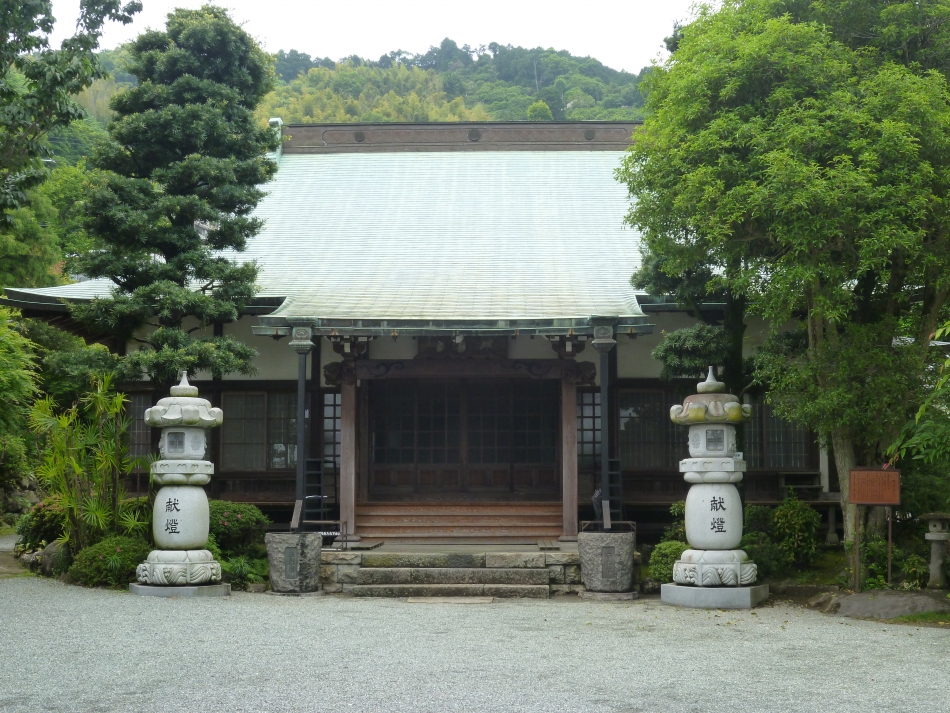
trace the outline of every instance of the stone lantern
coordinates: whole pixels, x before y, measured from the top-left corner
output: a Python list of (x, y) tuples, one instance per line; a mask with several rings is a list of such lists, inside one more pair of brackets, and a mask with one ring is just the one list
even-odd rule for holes
[(185, 372), (179, 385), (170, 388), (171, 395), (145, 411), (145, 421), (150, 426), (163, 428), (159, 445), (161, 459), (151, 464), (152, 480), (161, 487), (156, 496), (153, 508), (153, 537), (158, 549), (151, 552), (146, 561), (138, 566), (136, 574), (139, 583), (129, 586), (134, 593), (173, 596), (192, 594), (229, 594), (229, 585), (199, 588), (194, 585), (215, 585), (221, 581), (221, 567), (206, 548), (209, 532), (209, 512), (208, 499), (202, 486), (208, 483), (213, 472), (213, 464), (206, 459), (207, 443), (206, 430), (222, 424), (223, 416), (221, 409), (212, 407), (209, 401), (198, 397), (198, 388), (189, 384)]
[(682, 404), (671, 407), (671, 418), (676, 424), (689, 426), (689, 458), (680, 462), (680, 469), (690, 486), (685, 505), (686, 536), (690, 547), (674, 565), (674, 584), (664, 584), (661, 590), (661, 601), (685, 606), (709, 608), (750, 608), (768, 597), (768, 585), (753, 586), (757, 575), (757, 567), (739, 547), (743, 528), (742, 502), (735, 484), (741, 481), (746, 464), (736, 449), (736, 425), (751, 418), (751, 406), (742, 404), (736, 396), (725, 393), (725, 385), (716, 380), (711, 366), (707, 380), (697, 385), (698, 394), (688, 396)]
[(930, 577), (927, 587), (940, 589), (947, 586), (947, 579), (944, 567), (948, 542), (950, 542), (950, 513), (937, 513), (922, 514), (920, 519), (928, 522), (928, 530), (924, 538), (931, 543)]

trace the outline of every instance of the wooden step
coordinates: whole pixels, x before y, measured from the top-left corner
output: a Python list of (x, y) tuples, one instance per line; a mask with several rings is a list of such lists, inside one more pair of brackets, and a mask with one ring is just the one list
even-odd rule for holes
[(557, 527), (561, 525), (562, 521), (560, 514), (554, 516), (550, 515), (522, 514), (502, 517), (496, 514), (478, 515), (442, 516), (410, 515), (365, 515), (357, 512), (359, 525), (364, 527), (379, 525), (391, 526), (396, 525), (417, 526), (424, 526), (442, 522), (460, 526), (472, 526), (487, 527), (516, 525)]
[(364, 585), (438, 584), (483, 584), (550, 585), (550, 573), (549, 569), (515, 568), (461, 568), (457, 567), (447, 568), (373, 568), (363, 567), (357, 571), (357, 584)]
[(560, 502), (433, 502), (413, 503), (373, 502), (357, 504), (355, 531), (360, 537), (405, 542), (481, 542), (490, 538), (495, 541), (532, 543), (542, 539), (557, 539), (562, 533), (562, 508)]
[(486, 596), (502, 598), (527, 598), (548, 599), (550, 595), (549, 585), (484, 584), (387, 584), (385, 585), (354, 585), (350, 591), (357, 597), (391, 597), (395, 598), (408, 597), (445, 596)]
[(502, 516), (559, 514), (563, 511), (560, 503), (501, 503), (497, 504), (469, 503), (362, 503), (356, 505), (356, 514), (371, 515), (396, 515), (411, 516), (415, 515), (432, 516), (466, 516), (491, 515)]

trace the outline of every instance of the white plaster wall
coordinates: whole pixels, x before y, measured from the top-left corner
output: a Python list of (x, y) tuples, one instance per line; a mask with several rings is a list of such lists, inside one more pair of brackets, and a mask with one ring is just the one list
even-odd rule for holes
[[(618, 378), (658, 378), (662, 368), (661, 362), (652, 359), (651, 352), (660, 342), (666, 333), (694, 325), (697, 321), (684, 312), (656, 312), (648, 314), (656, 326), (652, 334), (639, 336), (633, 340), (628, 340), (625, 336), (618, 339)], [(747, 326), (744, 338), (743, 352), (745, 356), (752, 356), (758, 347), (765, 343), (769, 335), (769, 327), (766, 321), (758, 317), (747, 317), (746, 322)]]
[(658, 378), (662, 368), (661, 362), (652, 359), (651, 352), (663, 339), (663, 334), (696, 324), (696, 320), (683, 313), (675, 312), (661, 312), (647, 314), (655, 325), (653, 334), (637, 336), (633, 341), (624, 336), (620, 337), (618, 347), (618, 378)]
[(402, 336), (395, 339), (391, 337), (382, 337), (374, 339), (369, 343), (369, 359), (413, 359), (416, 355), (418, 351), (418, 341), (411, 337)]
[(245, 315), (235, 322), (224, 325), (223, 332), (225, 336), (230, 336), (257, 350), (258, 356), (255, 361), (257, 375), (250, 377), (235, 373), (225, 376), (224, 380), (297, 380), (297, 355), (289, 346), (290, 339), (286, 337), (278, 341), (270, 337), (254, 335), (251, 327), (259, 323), (259, 317), (255, 315)]
[[(768, 323), (763, 319), (759, 317), (746, 317), (746, 323), (747, 327), (744, 337), (744, 345), (743, 352), (746, 357), (754, 355), (757, 348), (761, 346), (767, 341), (770, 331)], [(790, 330), (796, 327), (790, 323), (780, 328), (783, 330)]]
[(557, 354), (553, 349), (550, 342), (547, 338), (540, 336), (520, 336), (520, 335), (508, 340), (508, 358), (513, 359), (552, 359), (557, 358)]

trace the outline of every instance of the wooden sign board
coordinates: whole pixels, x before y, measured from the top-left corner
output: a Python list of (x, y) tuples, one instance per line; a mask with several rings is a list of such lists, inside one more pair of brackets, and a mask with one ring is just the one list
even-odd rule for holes
[(849, 503), (863, 505), (900, 505), (900, 471), (891, 469), (856, 469), (850, 471), (850, 492)]

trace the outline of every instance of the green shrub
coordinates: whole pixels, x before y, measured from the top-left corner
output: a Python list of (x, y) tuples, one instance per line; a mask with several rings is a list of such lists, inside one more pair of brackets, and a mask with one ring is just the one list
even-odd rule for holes
[(222, 563), (222, 569), (223, 581), (231, 583), (233, 588), (242, 590), (246, 589), (249, 583), (261, 583), (266, 581), (269, 571), (267, 559), (254, 559), (243, 556), (238, 556), (229, 559)]
[(747, 533), (763, 533), (771, 538), (773, 531), (773, 525), (774, 509), (768, 506), (746, 505), (744, 512), (744, 531)]
[(54, 503), (40, 502), (32, 507), (30, 511), (19, 518), (16, 525), (16, 532), (18, 536), (18, 543), (28, 550), (35, 549), (55, 541), (63, 535), (64, 529), (65, 512), (60, 506)]
[(97, 544), (83, 549), (76, 557), (68, 573), (74, 582), (88, 586), (98, 586), (107, 585), (115, 587), (122, 587), (135, 580), (135, 572), (137, 565), (145, 561), (152, 547), (144, 539), (121, 536), (106, 538)]
[(247, 554), (250, 549), (257, 545), (262, 545), (270, 521), (255, 505), (215, 500), (210, 500), (209, 504), (210, 512), (210, 531), (224, 555), (234, 556)]
[(653, 550), (650, 557), (650, 563), (651, 576), (659, 582), (673, 582), (673, 565), (689, 547), (685, 542), (668, 540), (658, 544)]
[(816, 554), (818, 546), (818, 537), (821, 521), (819, 513), (798, 498), (790, 488), (788, 496), (781, 505), (775, 509), (772, 520), (773, 537), (785, 554), (788, 561), (798, 565), (808, 565)]
[(786, 556), (782, 549), (766, 533), (759, 531), (751, 531), (744, 534), (740, 544), (740, 549), (744, 550), (752, 561), (757, 565), (757, 573), (760, 580), (782, 571), (787, 563)]
[(213, 534), (209, 534), (205, 549), (211, 552), (213, 558), (220, 563), (224, 559), (220, 548), (217, 543), (215, 536)]
[(920, 589), (926, 586), (930, 576), (929, 563), (925, 558), (915, 554), (911, 554), (906, 556), (900, 566), (903, 582), (908, 589)]
[(665, 529), (661, 538), (661, 542), (666, 541), (686, 541), (685, 528), (685, 501), (680, 501), (672, 504), (670, 508), (670, 513), (674, 519), (671, 525)]
[[(894, 545), (891, 552), (892, 566), (892, 585), (900, 584), (901, 589), (916, 590), (925, 586), (929, 578), (929, 562), (922, 556), (907, 552)], [(862, 573), (864, 577), (863, 589), (887, 589), (887, 539), (879, 537), (861, 542)]]
[(119, 512), (118, 527), (122, 533), (132, 537), (147, 537), (151, 534), (152, 514), (152, 500), (148, 497), (127, 498), (120, 502)]

